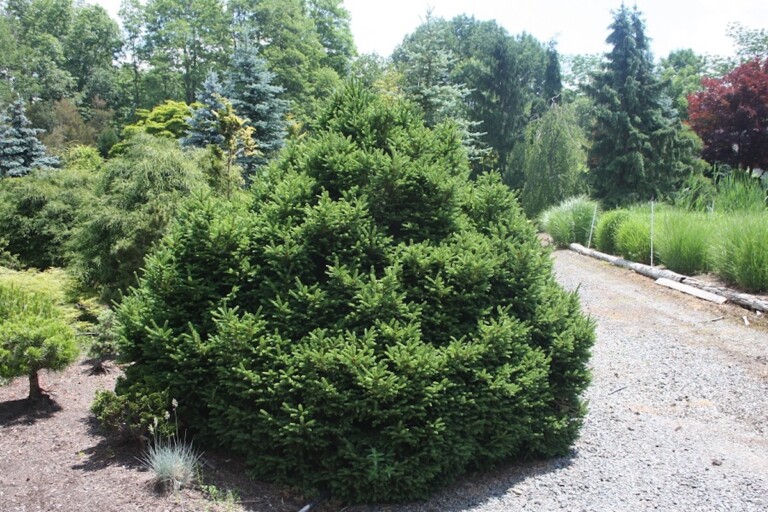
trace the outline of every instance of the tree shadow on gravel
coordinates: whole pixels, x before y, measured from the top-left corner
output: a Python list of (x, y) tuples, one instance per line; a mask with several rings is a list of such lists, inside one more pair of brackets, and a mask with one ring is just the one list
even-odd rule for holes
[[(566, 469), (579, 454), (572, 450), (568, 455), (552, 459), (512, 463), (492, 470), (472, 472), (460, 478), (454, 483), (439, 491), (426, 501), (399, 505), (376, 505), (344, 507), (345, 512), (462, 512), (479, 507), (495, 499), (500, 499), (511, 492), (521, 497), (531, 499), (535, 497), (515, 492), (516, 487), (530, 478)], [(334, 508), (329, 504), (317, 512), (328, 512), (332, 510), (339, 510), (338, 506)], [(502, 510), (500, 504), (498, 509)]]
[(34, 401), (27, 398), (23, 399), (0, 402), (0, 427), (7, 427), (19, 425), (31, 425), (51, 417), (63, 409), (54, 399), (46, 396), (41, 401)]

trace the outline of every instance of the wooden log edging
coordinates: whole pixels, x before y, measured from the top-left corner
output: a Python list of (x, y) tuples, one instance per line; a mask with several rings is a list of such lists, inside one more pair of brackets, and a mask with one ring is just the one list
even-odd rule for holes
[(738, 292), (731, 289), (715, 286), (687, 276), (668, 270), (655, 268), (639, 263), (629, 261), (622, 258), (596, 251), (575, 243), (568, 245), (570, 249), (580, 254), (604, 261), (654, 279), (664, 278), (698, 288), (708, 292), (724, 296), (731, 302), (745, 308), (768, 313), (768, 301), (754, 295)]

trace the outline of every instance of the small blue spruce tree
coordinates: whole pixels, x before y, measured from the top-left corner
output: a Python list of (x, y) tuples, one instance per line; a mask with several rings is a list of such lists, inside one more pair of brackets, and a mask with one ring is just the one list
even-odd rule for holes
[(8, 108), (5, 114), (0, 117), (0, 177), (22, 176), (28, 174), (32, 169), (42, 167), (56, 167), (59, 163), (57, 158), (47, 156), (45, 146), (38, 140), (37, 135), (44, 130), (31, 127), (31, 122), (27, 119), (23, 100), (17, 99)]
[(223, 148), (225, 142), (224, 137), (220, 132), (220, 123), (216, 113), (225, 110), (222, 100), (223, 94), (222, 86), (216, 73), (211, 71), (206, 78), (198, 95), (197, 105), (193, 105), (193, 114), (188, 121), (189, 129), (186, 136), (181, 139), (181, 144), (185, 146), (200, 147), (204, 148), (212, 144)]
[(247, 180), (283, 146), (286, 133), (286, 122), (285, 118), (288, 108), (288, 101), (280, 98), (283, 88), (273, 83), (275, 75), (267, 69), (267, 62), (258, 55), (257, 47), (247, 43), (240, 43), (236, 49), (232, 58), (232, 64), (224, 85), (224, 96), (230, 99), (235, 112), (246, 120), (248, 126), (253, 128), (253, 139), (257, 152), (249, 156), (241, 156), (238, 161), (243, 167)]

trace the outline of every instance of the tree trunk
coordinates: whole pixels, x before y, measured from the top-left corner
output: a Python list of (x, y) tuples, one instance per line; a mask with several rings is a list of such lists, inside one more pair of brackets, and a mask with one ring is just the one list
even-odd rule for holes
[(43, 397), (42, 390), (40, 386), (38, 372), (33, 370), (29, 375), (30, 390), (29, 391), (29, 399), (33, 401), (40, 401)]

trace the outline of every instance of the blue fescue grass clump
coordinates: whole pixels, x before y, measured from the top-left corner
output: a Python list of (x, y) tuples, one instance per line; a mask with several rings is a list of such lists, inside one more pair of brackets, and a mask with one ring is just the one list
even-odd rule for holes
[(190, 486), (195, 479), (201, 454), (194, 449), (192, 443), (175, 436), (162, 438), (154, 442), (140, 460), (145, 467), (155, 475), (155, 479), (168, 490), (176, 492), (182, 488)]

